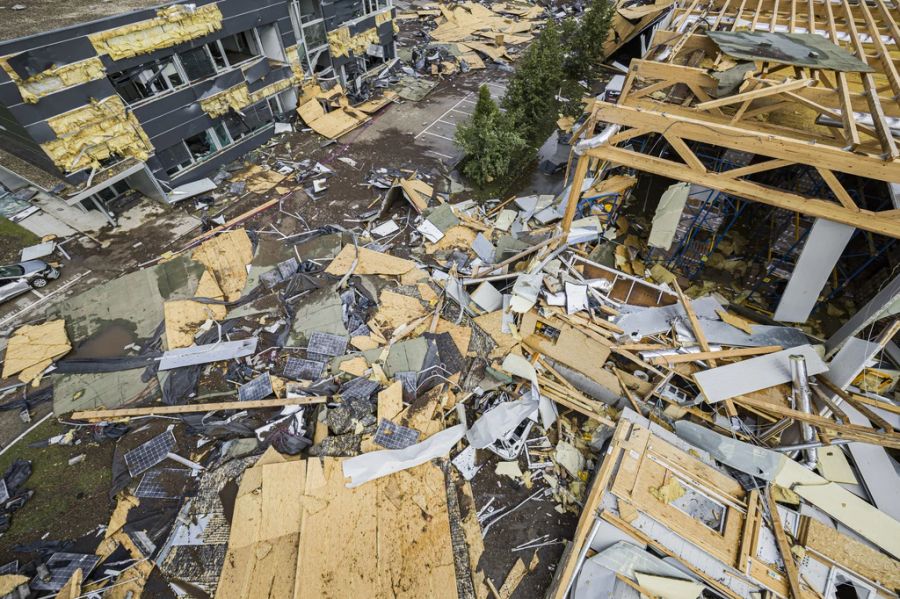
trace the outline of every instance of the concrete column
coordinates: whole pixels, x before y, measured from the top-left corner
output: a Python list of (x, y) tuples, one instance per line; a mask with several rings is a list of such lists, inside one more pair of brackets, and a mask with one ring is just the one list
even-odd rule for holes
[(774, 314), (774, 319), (782, 322), (801, 323), (806, 321), (815, 305), (822, 290), (854, 231), (854, 227), (819, 218), (815, 221), (802, 250), (796, 265)]

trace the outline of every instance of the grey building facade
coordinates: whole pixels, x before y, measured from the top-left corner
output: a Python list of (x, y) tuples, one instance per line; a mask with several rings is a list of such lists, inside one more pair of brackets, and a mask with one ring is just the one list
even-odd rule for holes
[[(88, 205), (132, 187), (160, 201), (172, 201), (172, 189), (208, 176), (273, 137), (275, 122), (288, 120), (297, 106), (298, 95), (314, 75), (324, 82), (337, 82), (352, 91), (370, 70), (394, 57), (394, 26), (390, 0), (226, 0), (134, 7), (141, 0), (128, 0), (129, 11), (0, 42), (0, 148), (62, 179), (74, 190), (63, 197), (67, 203)], [(4, 38), (17, 33), (15, 27), (0, 26)]]

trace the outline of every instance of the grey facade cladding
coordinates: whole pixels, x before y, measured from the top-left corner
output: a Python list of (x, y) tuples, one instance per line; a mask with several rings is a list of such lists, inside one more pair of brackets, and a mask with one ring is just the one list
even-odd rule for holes
[[(156, 18), (162, 5), (0, 43), (0, 55), (22, 80), (51, 67), (99, 57), (106, 76), (59, 90), (30, 103), (25, 101), (18, 86), (4, 70), (0, 68), (0, 147), (60, 177), (61, 171), (39, 145), (57, 139), (47, 120), (110, 96), (120, 96), (154, 148), (145, 162), (155, 177), (171, 188), (207, 176), (273, 137), (274, 107), (287, 113), (296, 106), (296, 86), (270, 93), (247, 107), (249, 115), (230, 113), (213, 116), (204, 111), (200, 101), (244, 83), (250, 94), (287, 80), (297, 83), (294, 67), (306, 57), (286, 54), (304, 50), (293, 17), (297, 9), (294, 0), (201, 0), (192, 4), (199, 8), (215, 3), (222, 16), (221, 27), (209, 34), (159, 50), (119, 59), (97, 52), (88, 35)], [(321, 7), (329, 12), (325, 30), (344, 26), (346, 18), (359, 14), (363, 0), (340, 0)], [(220, 54), (227, 54), (223, 42), (236, 37), (255, 41), (254, 56), (233, 63), (230, 57), (219, 66), (211, 48), (217, 47)], [(375, 13), (353, 19), (348, 25), (352, 35), (375, 27)], [(377, 27), (389, 60), (393, 55), (393, 27), (390, 21)], [(214, 73), (195, 78), (188, 68), (204, 70), (194, 65), (193, 57), (206, 55)], [(90, 168), (62, 175), (74, 185), (87, 180)], [(210, 149), (199, 158), (192, 140), (205, 135)], [(336, 73), (353, 58), (338, 57), (331, 59)], [(158, 79), (165, 79), (165, 90), (146, 92)], [(148, 71), (152, 76), (146, 81), (137, 78)], [(131, 91), (136, 79), (141, 83)]]

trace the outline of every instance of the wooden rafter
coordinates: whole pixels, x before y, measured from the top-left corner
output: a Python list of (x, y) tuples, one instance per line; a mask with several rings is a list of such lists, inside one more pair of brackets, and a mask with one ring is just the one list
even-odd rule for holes
[(680, 163), (620, 148), (604, 145), (586, 151), (585, 155), (673, 179), (701, 185), (756, 202), (845, 224), (875, 233), (900, 239), (900, 220), (889, 213), (875, 212), (864, 210), (851, 210), (837, 203), (823, 199), (811, 198), (761, 185), (753, 182), (729, 177), (727, 173), (701, 172)]
[(597, 120), (629, 127), (648, 128), (660, 132), (664, 131), (680, 138), (791, 161), (797, 163), (819, 166), (835, 171), (845, 172), (886, 182), (900, 181), (900, 162), (891, 162), (876, 156), (848, 152), (838, 146), (806, 141), (770, 132), (765, 132), (734, 126), (723, 120), (714, 120), (708, 116), (701, 117), (674, 107), (667, 107), (668, 112), (611, 104), (604, 102), (595, 102)]

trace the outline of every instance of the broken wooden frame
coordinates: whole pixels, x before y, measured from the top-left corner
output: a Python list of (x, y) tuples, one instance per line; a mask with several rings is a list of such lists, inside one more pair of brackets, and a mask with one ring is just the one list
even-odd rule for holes
[[(553, 599), (563, 599), (571, 589), (589, 549), (597, 520), (602, 520), (658, 552), (672, 558), (718, 593), (733, 599), (749, 597), (752, 592), (765, 589), (782, 597), (813, 598), (821, 595), (810, 587), (793, 557), (783, 531), (773, 527), (775, 517), (781, 526), (783, 517), (772, 499), (772, 490), (748, 490), (713, 464), (710, 456), (641, 417), (626, 411), (616, 427), (609, 447), (591, 485), (573, 540), (566, 548), (546, 597)], [(822, 567), (855, 574), (887, 596), (896, 583), (899, 561), (867, 546), (810, 517), (793, 513), (792, 537), (804, 547), (806, 556)], [(699, 517), (679, 501), (685, 496), (718, 505), (718, 518)], [(666, 492), (669, 484), (684, 494)]]
[[(891, 51), (900, 43), (900, 27), (885, 0), (877, 0), (874, 4), (841, 2), (761, 0), (755, 3), (715, 0), (710, 4), (678, 1), (670, 29), (656, 31), (647, 56), (656, 58), (633, 60), (617, 102), (593, 101), (588, 108), (588, 123), (611, 123), (622, 129), (604, 144), (584, 150), (575, 167), (571, 189), (578, 190), (591, 168), (611, 163), (703, 186), (746, 199), (896, 238), (900, 237), (900, 209), (873, 211), (859, 207), (836, 173), (846, 173), (887, 183), (900, 181), (900, 156), (887, 119), (900, 117), (900, 77)], [(842, 72), (758, 61), (743, 81), (737, 93), (717, 99), (710, 95), (720, 83), (707, 69), (696, 65), (717, 65), (726, 58), (715, 43), (705, 34), (676, 26), (703, 20), (717, 31), (743, 29), (797, 33), (815, 32), (844, 47), (873, 69), (873, 73)], [(833, 197), (807, 197), (789, 189), (778, 189), (752, 181), (751, 176), (793, 165), (805, 165), (816, 170)], [(699, 144), (747, 152), (763, 157), (763, 161), (717, 173), (708, 169), (691, 147)], [(615, 146), (642, 135), (659, 134), (678, 157), (673, 160)], [(836, 126), (796, 122), (769, 122), (773, 111), (810, 112)], [(593, 126), (580, 132), (586, 139), (593, 134)], [(858, 112), (871, 116), (869, 124), (858, 117)]]

